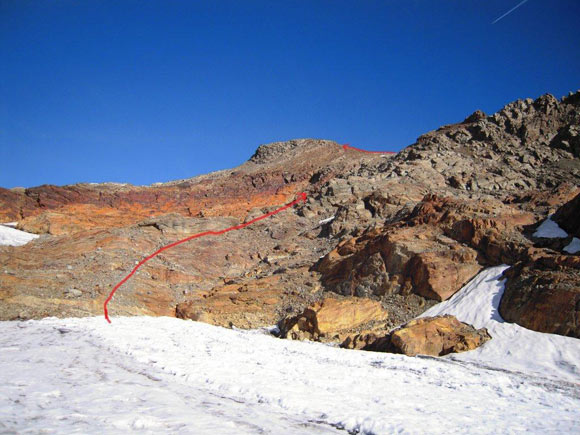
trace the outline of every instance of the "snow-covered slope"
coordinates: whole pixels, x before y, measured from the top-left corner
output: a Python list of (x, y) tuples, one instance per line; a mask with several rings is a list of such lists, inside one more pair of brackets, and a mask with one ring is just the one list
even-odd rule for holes
[[(439, 312), (454, 310), (461, 319), (489, 328), (494, 338), (481, 349), (449, 358), (408, 357), (397, 355), (346, 350), (315, 343), (282, 340), (254, 331), (239, 331), (170, 318), (115, 318), (110, 326), (102, 318), (60, 319), (20, 322), (0, 322), (0, 432), (13, 430), (18, 432), (115, 433), (137, 430), (146, 433), (172, 432), (199, 433), (332, 433), (346, 430), (367, 433), (447, 433), (580, 432), (579, 340), (521, 331), (502, 322), (493, 308), (503, 285), (497, 280), (502, 268), (488, 269), (449, 302), (438, 306)], [(513, 351), (507, 348), (508, 341), (514, 341)]]
[(38, 235), (29, 233), (12, 228), (11, 227), (13, 223), (7, 224), (0, 224), (0, 246), (4, 245), (13, 246), (20, 246), (24, 245), (34, 239), (39, 237)]

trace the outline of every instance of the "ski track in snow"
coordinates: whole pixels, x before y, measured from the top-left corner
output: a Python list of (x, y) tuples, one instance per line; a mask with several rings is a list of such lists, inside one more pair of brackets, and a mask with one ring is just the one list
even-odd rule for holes
[(460, 320), (487, 327), (494, 338), (478, 350), (441, 358), (417, 357), (347, 350), (316, 343), (276, 339), (259, 331), (239, 331), (171, 318), (131, 317), (114, 318), (111, 326), (102, 317), (0, 323), (0, 432), (28, 433), (160, 433), (172, 432), (233, 434), (250, 433), (387, 433), (515, 433), (524, 431), (570, 433), (580, 431), (580, 340), (535, 332), (503, 322), (496, 309), (503, 290), (502, 266), (485, 270), (448, 301), (431, 308), (425, 315), (453, 312)]

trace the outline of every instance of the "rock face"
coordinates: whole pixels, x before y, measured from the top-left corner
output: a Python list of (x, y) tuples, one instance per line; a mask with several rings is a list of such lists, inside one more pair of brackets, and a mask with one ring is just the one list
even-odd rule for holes
[(383, 309), (380, 303), (369, 299), (352, 298), (340, 300), (332, 298), (326, 298), (308, 307), (299, 315), (286, 318), (279, 323), (280, 333), (283, 338), (299, 339), (322, 340), (326, 341), (339, 339), (340, 336), (356, 329), (367, 328), (377, 324), (384, 325), (384, 321), (388, 318), (388, 312)]
[(257, 279), (253, 279), (241, 282), (218, 285), (206, 292), (196, 292), (188, 296), (187, 300), (176, 305), (176, 317), (209, 323), (226, 327), (236, 326), (242, 328), (251, 328), (257, 325), (267, 325), (273, 323), (272, 320), (278, 317), (277, 309), (288, 296), (288, 292), (280, 291), (280, 287), (288, 285), (281, 274), (276, 274)]
[(358, 238), (345, 241), (325, 257), (314, 269), (322, 274), (323, 282), (326, 287), (342, 295), (365, 297), (373, 295), (379, 297), (412, 292), (427, 298), (441, 301), (448, 298), (481, 269), (476, 260), (477, 254), (475, 250), (465, 247), (441, 234), (430, 234), (422, 228), (385, 228), (379, 232), (372, 231)]
[[(580, 256), (567, 253), (563, 248), (571, 241), (572, 236), (562, 239), (536, 239), (533, 248), (528, 249), (516, 264), (503, 274), (508, 278), (504, 294), (499, 308), (501, 316), (506, 320), (537, 331), (557, 334), (580, 338)], [(577, 237), (580, 229), (580, 194), (556, 210), (553, 219), (570, 234)]]
[(387, 335), (374, 333), (365, 333), (352, 336), (343, 341), (341, 347), (381, 352), (400, 353), (410, 356), (423, 355), (440, 356), (472, 350), (481, 346), (491, 338), (486, 329), (482, 328), (478, 330), (450, 315), (420, 318), (411, 321)]
[[(163, 252), (145, 265), (118, 291), (109, 307), (111, 315), (175, 315), (221, 325), (252, 328), (277, 323), (280, 319), (305, 318), (302, 324), (313, 326), (310, 330), (295, 329), (298, 321), (287, 329), (318, 340), (343, 335), (343, 329), (325, 330), (325, 322), (349, 324), (359, 335), (355, 346), (366, 346), (377, 341), (376, 324), (384, 331), (406, 323), (440, 300), (448, 298), (484, 267), (505, 263), (522, 272), (510, 278), (501, 310), (507, 318), (528, 327), (570, 335), (577, 335), (577, 256), (562, 251), (564, 241), (534, 240), (533, 233), (538, 223), (580, 194), (580, 165), (577, 142), (580, 120), (580, 92), (559, 100), (549, 95), (512, 103), (491, 116), (478, 111), (461, 122), (427, 133), (395, 156), (362, 153), (325, 140), (301, 139), (260, 146), (248, 161), (236, 168), (185, 180), (147, 186), (111, 184), (0, 189), (0, 220), (18, 222), (18, 228), (39, 234), (39, 238), (22, 247), (0, 247), (0, 320), (50, 316), (78, 316), (102, 314), (102, 304), (112, 288), (143, 258), (165, 245), (200, 232), (220, 230), (250, 220), (295, 199), (297, 192), (307, 192), (307, 202), (228, 235), (198, 239)], [(571, 234), (578, 234), (577, 199), (557, 212), (554, 218)], [(344, 301), (351, 301), (362, 311), (354, 317)], [(373, 313), (367, 325), (357, 323), (361, 313)]]
[(569, 233), (569, 234), (580, 238), (580, 193), (575, 198), (564, 205), (555, 213), (553, 220), (557, 222), (559, 226)]
[(504, 262), (513, 262), (520, 254), (519, 250), (508, 243), (513, 240), (522, 245), (521, 250), (529, 243), (521, 234), (522, 226), (535, 222), (531, 213), (517, 211), (497, 201), (490, 200), (480, 201), (458, 200), (429, 195), (397, 223), (368, 231), (360, 237), (348, 239), (342, 242), (315, 266), (315, 270), (321, 273), (322, 281), (327, 288), (344, 295), (366, 296), (373, 295), (378, 297), (412, 292), (429, 299), (440, 301), (447, 299), (481, 270), (483, 264), (500, 264)]
[(507, 271), (505, 275), (508, 279), (505, 292), (500, 305), (500, 314), (506, 321), (518, 323), (526, 328), (542, 332), (557, 334), (580, 338), (580, 264), (576, 264), (574, 268), (565, 267), (558, 269), (546, 268), (540, 259), (537, 263), (525, 265), (519, 265)]

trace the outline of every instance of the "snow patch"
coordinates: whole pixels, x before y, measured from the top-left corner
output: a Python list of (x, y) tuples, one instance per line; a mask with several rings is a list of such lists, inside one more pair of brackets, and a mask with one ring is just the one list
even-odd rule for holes
[(505, 279), (502, 279), (502, 274), (509, 266), (491, 267), (479, 273), (474, 279), (448, 300), (433, 307), (424, 313), (421, 317), (448, 314), (456, 316), (458, 320), (472, 325), (477, 328), (486, 327), (493, 339), (474, 351), (452, 355), (453, 360), (466, 361), (507, 370), (546, 376), (556, 379), (565, 379), (576, 383), (580, 378), (580, 339), (551, 334), (541, 333), (524, 328), (514, 323), (505, 322), (499, 312), (499, 305), (505, 289)]
[(563, 250), (571, 254), (575, 254), (579, 252), (580, 252), (580, 239), (574, 237), (572, 240)]
[(32, 240), (38, 238), (38, 235), (22, 231), (2, 225), (0, 225), (0, 246), (21, 246), (26, 244)]
[(334, 220), (335, 218), (335, 216), (332, 216), (330, 217), (319, 221), (319, 225), (322, 225), (330, 222)]
[(559, 226), (556, 222), (552, 220), (550, 215), (537, 229), (534, 233), (532, 237), (543, 238), (565, 238), (569, 235), (562, 229)]

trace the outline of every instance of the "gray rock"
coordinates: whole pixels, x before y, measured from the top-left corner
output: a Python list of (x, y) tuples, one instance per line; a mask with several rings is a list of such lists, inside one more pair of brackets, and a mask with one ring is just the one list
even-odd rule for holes
[(75, 288), (70, 288), (64, 291), (65, 296), (71, 298), (77, 298), (81, 296), (82, 296), (82, 291)]

